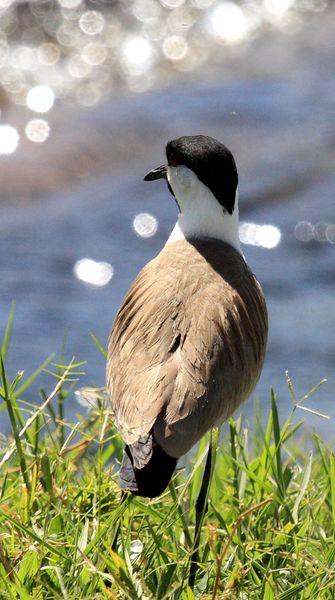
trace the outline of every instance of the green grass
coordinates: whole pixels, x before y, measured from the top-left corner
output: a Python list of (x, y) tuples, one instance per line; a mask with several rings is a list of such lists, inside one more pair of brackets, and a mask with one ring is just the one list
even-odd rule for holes
[(318, 437), (313, 439), (314, 450), (307, 455), (301, 449), (299, 424), (293, 421), (299, 402), (288, 379), (288, 393), (292, 398), (292, 410), (285, 423), (279, 423), (275, 394), (270, 395), (268, 421), (265, 428), (256, 417), (251, 433), (239, 420), (229, 422), (217, 450), (215, 470), (210, 491), (208, 511), (204, 518), (198, 554), (198, 567), (193, 591), (187, 586), (194, 533), (196, 500), (200, 487), (208, 440), (203, 438), (196, 452), (189, 460), (187, 469), (180, 469), (166, 493), (160, 498), (150, 501), (128, 496), (123, 502), (116, 481), (117, 464), (122, 452), (122, 444), (116, 432), (103, 395), (88, 414), (72, 424), (65, 422), (66, 406), (74, 389), (78, 388), (83, 364), (72, 361), (69, 365), (50, 361), (42, 367), (50, 373), (51, 393), (42, 391), (36, 405), (25, 401), (26, 392), (41, 370), (26, 378), (21, 372), (10, 380), (6, 371), (6, 360), (13, 318), (11, 314), (1, 350), (0, 410), (7, 411), (12, 432), (8, 439), (1, 438), (0, 473), (0, 599), (141, 599), (233, 599), (246, 600), (333, 599), (335, 595), (335, 457)]

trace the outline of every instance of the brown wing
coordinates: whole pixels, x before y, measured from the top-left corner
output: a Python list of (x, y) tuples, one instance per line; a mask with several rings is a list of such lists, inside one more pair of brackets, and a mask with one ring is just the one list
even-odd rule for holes
[(195, 242), (178, 241), (165, 247), (158, 257), (149, 263), (140, 273), (130, 289), (116, 318), (110, 338), (108, 351), (107, 380), (118, 427), (126, 443), (132, 443), (148, 433), (153, 427), (157, 441), (172, 456), (181, 456), (215, 423), (226, 418), (249, 393), (257, 381), (263, 360), (266, 338), (266, 310), (260, 287), (240, 255), (228, 245), (213, 241)]

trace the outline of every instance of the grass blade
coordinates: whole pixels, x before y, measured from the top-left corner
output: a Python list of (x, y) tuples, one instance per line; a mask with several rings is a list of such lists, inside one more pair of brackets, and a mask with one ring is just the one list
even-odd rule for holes
[(89, 334), (93, 341), (96, 346), (102, 355), (105, 360), (107, 359), (107, 351), (105, 347), (103, 345), (98, 339), (92, 331), (89, 331)]
[(300, 490), (293, 506), (292, 515), (295, 523), (298, 523), (298, 513), (300, 504), (303, 497), (306, 492), (307, 487), (310, 479), (311, 474), (313, 457), (313, 453), (310, 452), (307, 464), (304, 473), (303, 479), (301, 485)]
[(11, 306), (9, 315), (2, 344), (1, 347), (1, 352), (4, 363), (5, 363), (10, 343), (12, 332), (15, 313), (15, 302), (13, 302)]

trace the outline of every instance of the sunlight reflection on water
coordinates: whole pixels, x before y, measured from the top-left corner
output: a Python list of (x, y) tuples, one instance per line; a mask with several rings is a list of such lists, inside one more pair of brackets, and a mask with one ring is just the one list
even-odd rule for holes
[[(139, 0), (110, 5), (62, 0), (12, 4), (9, 11), (0, 0), (0, 95), (4, 105), (0, 135), (3, 169), (3, 210), (0, 241), (3, 292), (1, 329), (5, 328), (6, 310), (14, 297), (18, 306), (12, 364), (31, 371), (50, 353), (61, 346), (65, 329), (70, 329), (68, 351), (88, 360), (87, 383), (103, 385), (104, 379), (102, 360), (85, 332), (91, 328), (103, 342), (123, 296), (138, 271), (163, 247), (177, 215), (165, 188), (142, 185), (141, 178), (163, 150), (164, 142), (178, 135), (202, 132), (226, 141), (238, 159), (243, 186), (241, 235), (246, 257), (264, 287), (269, 308), (270, 338), (266, 364), (258, 393), (266, 404), (270, 385), (278, 390), (283, 408), (290, 402), (281, 378), (288, 365), (301, 393), (326, 375), (331, 383), (315, 398), (322, 411), (334, 415), (333, 391), (335, 350), (334, 311), (334, 260), (335, 226), (333, 206), (334, 176), (329, 154), (333, 146), (333, 35), (328, 12), (310, 19), (302, 10), (323, 10), (323, 1), (300, 0), (279, 11), (280, 2), (267, 2), (268, 9), (254, 0), (237, 4), (249, 25), (242, 45), (228, 43), (214, 33), (210, 17), (223, 2), (216, 0), (186, 0), (174, 9), (154, 0)], [(43, 85), (53, 90), (56, 107), (43, 114), (31, 113), (25, 102), (30, 89)], [(104, 26), (100, 33), (86, 34), (79, 26), (80, 16), (93, 6), (104, 14)], [(248, 42), (260, 33), (278, 28), (290, 33), (303, 22), (307, 26), (294, 37), (266, 35), (254, 45)], [(137, 69), (136, 52), (124, 53), (126, 41), (145, 40)], [(147, 95), (117, 93), (122, 85), (139, 93), (162, 84), (169, 86)], [(89, 111), (76, 107), (97, 105), (113, 90), (113, 98)], [(180, 73), (197, 69), (196, 77), (183, 77)], [(78, 182), (79, 188), (71, 195), (69, 183)], [(234, 63), (237, 55), (242, 57), (243, 69)]]
[(133, 223), (133, 228), (136, 234), (140, 237), (146, 238), (155, 235), (158, 229), (158, 222), (156, 218), (152, 215), (147, 213), (140, 213), (134, 218)]
[(242, 243), (251, 245), (258, 246), (268, 249), (275, 248), (279, 244), (281, 237), (281, 233), (278, 227), (271, 225), (261, 225), (254, 223), (241, 223), (239, 230), (240, 239)]
[(114, 271), (113, 266), (106, 262), (98, 262), (94, 260), (88, 258), (84, 258), (79, 260), (75, 263), (73, 271), (76, 278), (86, 283), (96, 286), (102, 287), (108, 284), (113, 276)]
[[(294, 34), (307, 12), (323, 11), (327, 5), (326, 0), (265, 0), (261, 3), (254, 0), (235, 2), (228, 0), (136, 0), (108, 3), (97, 0), (94, 6), (84, 0), (72, 0), (16, 2), (0, 0), (0, 92), (8, 104), (26, 105), (30, 110), (43, 113), (52, 109), (55, 100), (71, 102), (90, 107), (105, 99), (116, 86), (126, 87), (135, 93), (142, 93), (159, 86), (168, 84), (174, 73), (197, 70), (202, 65), (224, 58), (230, 47), (253, 39), (264, 31), (278, 29)], [(18, 145), (13, 142), (8, 145), (12, 154)]]
[(228, 44), (232, 44), (240, 42), (246, 37), (248, 30), (248, 21), (242, 8), (233, 2), (222, 2), (212, 12), (210, 20), (214, 34), (222, 41)]
[(313, 225), (311, 222), (305, 221), (301, 221), (296, 224), (294, 231), (294, 235), (298, 241), (307, 243), (308, 242), (316, 241), (321, 243), (326, 242), (333, 244), (335, 243), (335, 223), (319, 222)]
[(27, 105), (29, 109), (35, 112), (39, 112), (44, 113), (49, 111), (52, 107), (54, 103), (54, 93), (52, 89), (48, 86), (43, 85), (39, 85), (31, 88), (27, 95)]
[(19, 135), (17, 131), (13, 126), (7, 125), (0, 125), (0, 154), (12, 154), (16, 149), (18, 145), (19, 141)]
[(50, 132), (50, 128), (46, 120), (42, 119), (31, 119), (27, 124), (25, 128), (25, 133), (28, 139), (34, 142), (39, 143), (43, 143), (48, 137)]

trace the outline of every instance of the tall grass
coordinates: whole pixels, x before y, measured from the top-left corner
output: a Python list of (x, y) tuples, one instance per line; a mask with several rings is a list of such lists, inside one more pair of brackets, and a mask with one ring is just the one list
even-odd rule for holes
[(0, 599), (47, 599), (173, 599), (190, 600), (194, 598), (215, 599), (233, 598), (247, 600), (331, 599), (335, 597), (335, 458), (319, 437), (314, 437), (314, 450), (305, 456), (299, 445), (299, 425), (291, 419), (301, 401), (295, 398), (293, 387), (288, 379), (289, 391), (293, 399), (293, 409), (283, 424), (279, 423), (276, 398), (272, 391), (269, 401), (269, 414), (266, 427), (256, 418), (251, 436), (240, 420), (230, 420), (217, 451), (215, 470), (209, 495), (208, 510), (203, 522), (197, 555), (198, 566), (193, 591), (188, 584), (190, 563), (194, 550), (195, 506), (200, 487), (208, 440), (201, 441), (188, 469), (180, 469), (165, 494), (152, 501), (129, 496), (122, 500), (116, 481), (117, 463), (121, 456), (122, 446), (103, 393), (87, 415), (80, 417), (76, 423), (66, 423), (63, 412), (74, 389), (78, 387), (83, 365), (74, 361), (67, 365), (50, 358), (43, 366), (57, 381), (48, 394), (43, 390), (36, 404), (25, 401), (26, 393), (41, 369), (25, 379), (20, 371), (12, 380), (7, 375), (6, 362), (13, 317), (11, 313), (1, 350), (1, 410), (7, 411), (11, 429), (8, 439), (1, 438), (0, 483)]

